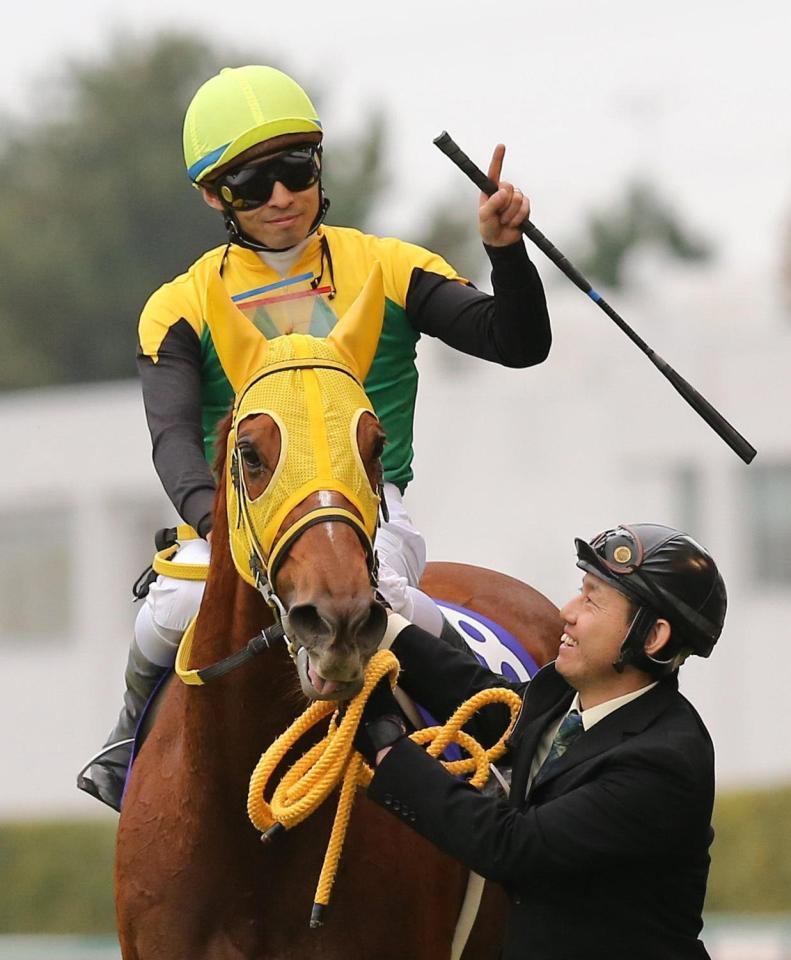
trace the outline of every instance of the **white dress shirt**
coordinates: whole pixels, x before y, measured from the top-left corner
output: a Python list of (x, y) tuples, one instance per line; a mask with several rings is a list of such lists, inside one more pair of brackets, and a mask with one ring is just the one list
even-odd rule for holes
[(584, 731), (590, 730), (594, 725), (616, 710), (646, 693), (657, 685), (656, 681), (635, 691), (607, 701), (585, 710), (580, 710), (580, 705), (579, 693), (576, 693), (566, 714), (562, 715), (548, 727), (540, 739), (532, 762), (527, 787), (528, 791), (536, 774), (548, 755), (553, 740), (561, 724), (569, 712), (575, 711), (580, 712)]

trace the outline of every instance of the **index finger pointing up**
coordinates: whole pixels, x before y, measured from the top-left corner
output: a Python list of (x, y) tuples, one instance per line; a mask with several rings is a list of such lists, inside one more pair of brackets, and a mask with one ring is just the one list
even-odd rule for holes
[(493, 152), (492, 157), (488, 171), (489, 178), (499, 185), (502, 168), (505, 152), (505, 144), (497, 144)]

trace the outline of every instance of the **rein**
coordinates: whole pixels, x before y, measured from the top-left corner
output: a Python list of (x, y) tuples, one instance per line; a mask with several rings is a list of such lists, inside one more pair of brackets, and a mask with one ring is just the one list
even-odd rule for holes
[(192, 647), (197, 614), (187, 628), (180, 643), (175, 664), (175, 673), (186, 685), (202, 685), (223, 676), (246, 663), (257, 655), (272, 647), (275, 642), (285, 639), (289, 643), (282, 622), (276, 622), (256, 635), (240, 650), (207, 667), (196, 669), (188, 668)]
[[(250, 562), (257, 588), (275, 615), (275, 623), (261, 631), (249, 640), (243, 648), (204, 668), (194, 669), (188, 666), (191, 656), (197, 613), (186, 629), (179, 646), (175, 666), (176, 675), (187, 685), (202, 685), (220, 677), (243, 665), (281, 640), (285, 641), (290, 656), (296, 663), (299, 651), (287, 632), (288, 616), (286, 608), (275, 592), (255, 551), (258, 545), (253, 528), (249, 527), (248, 532), (254, 545), (254, 552)], [(278, 543), (276, 551), (270, 559), (270, 569), (276, 572), (296, 539), (311, 526), (324, 522), (342, 522), (352, 527), (366, 552), (366, 559), (372, 586), (378, 586), (378, 560), (375, 550), (353, 514), (340, 508), (318, 508), (296, 521)], [(178, 552), (178, 541), (193, 539), (199, 536), (190, 526), (181, 525), (174, 529), (174, 542), (156, 554), (152, 564), (152, 570), (175, 579), (206, 580), (209, 565), (181, 564), (171, 558)], [(240, 505), (247, 501), (240, 497)]]
[[(197, 617), (197, 613), (185, 631), (180, 643), (175, 664), (175, 672), (184, 683), (190, 685), (202, 685), (223, 676), (246, 663), (278, 642), (285, 639), (291, 653), (291, 646), (281, 619), (252, 637), (243, 648), (207, 667), (196, 669), (188, 668)], [(198, 538), (199, 534), (190, 526), (184, 524), (177, 527), (163, 531), (165, 546), (155, 554), (151, 568), (153, 572), (176, 579), (195, 580), (206, 580), (208, 573), (208, 564), (186, 564), (172, 559), (177, 553), (180, 542)]]

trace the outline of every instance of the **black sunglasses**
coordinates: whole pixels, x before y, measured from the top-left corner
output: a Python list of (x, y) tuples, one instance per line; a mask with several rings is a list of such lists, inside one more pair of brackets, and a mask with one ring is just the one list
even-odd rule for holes
[(276, 182), (280, 182), (291, 192), (302, 192), (317, 183), (320, 177), (319, 148), (312, 146), (291, 150), (244, 166), (223, 175), (213, 185), (218, 196), (233, 209), (242, 211), (255, 209), (270, 201)]

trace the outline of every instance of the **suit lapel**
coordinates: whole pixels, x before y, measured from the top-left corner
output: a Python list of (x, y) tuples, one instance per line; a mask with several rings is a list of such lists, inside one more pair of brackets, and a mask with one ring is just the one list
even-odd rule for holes
[(552, 780), (579, 765), (615, 747), (628, 737), (643, 731), (668, 707), (677, 689), (677, 680), (672, 678), (658, 684), (655, 688), (608, 715), (574, 741), (563, 756), (556, 761), (542, 778), (539, 789), (543, 789)]
[(567, 710), (575, 693), (555, 671), (554, 664), (550, 663), (539, 671), (528, 686), (525, 696), (523, 711), (518, 720), (512, 737), (516, 750), (513, 767), (510, 797), (513, 804), (520, 806), (524, 799), (529, 772), (538, 742), (549, 724)]

